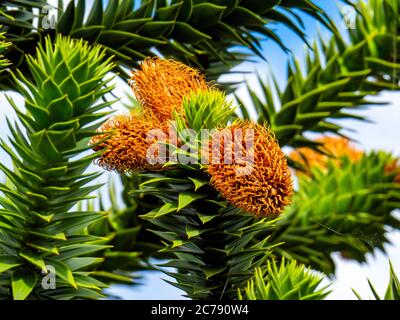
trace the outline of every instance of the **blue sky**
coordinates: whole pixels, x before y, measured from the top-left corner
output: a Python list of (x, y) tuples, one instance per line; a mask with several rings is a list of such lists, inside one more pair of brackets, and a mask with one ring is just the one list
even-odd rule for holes
[[(371, 107), (361, 113), (374, 120), (374, 124), (351, 121), (341, 122), (351, 128), (356, 131), (348, 134), (359, 142), (359, 146), (367, 150), (384, 149), (400, 156), (399, 138), (400, 134), (399, 122), (400, 118), (400, 97), (398, 92), (387, 92), (377, 97), (373, 98), (377, 101), (387, 101), (391, 103), (387, 106)], [(382, 293), (388, 279), (388, 268), (387, 257), (378, 252), (368, 256), (367, 263), (361, 265), (357, 263), (343, 260), (339, 257), (334, 257), (337, 264), (337, 277), (334, 279), (330, 299), (355, 299), (350, 288), (355, 288), (365, 298), (371, 297), (367, 284), (367, 276), (376, 284), (379, 293)], [(267, 61), (257, 59), (256, 63), (245, 63), (235, 69), (243, 71), (250, 71), (249, 75), (236, 75), (234, 80), (246, 80), (255, 91), (259, 91), (255, 77), (255, 72), (259, 73), (262, 79), (266, 79), (270, 73), (274, 74), (282, 86), (285, 82), (287, 57), (280, 48), (270, 40), (263, 43), (263, 48)], [(134, 287), (114, 286), (111, 291), (115, 294), (127, 299), (181, 299), (181, 292), (162, 280), (165, 276), (156, 272), (144, 274), (143, 285)], [(276, 24), (276, 30), (295, 56), (302, 60), (304, 45), (302, 41), (290, 31)], [(4, 120), (5, 116), (13, 118), (13, 112), (4, 98), (0, 96), (0, 125), (1, 139), (8, 133)], [(315, 1), (326, 10), (342, 29), (342, 23), (337, 8), (339, 1), (325, 0)], [(311, 18), (304, 17), (306, 24), (306, 34), (311, 41), (315, 37), (318, 30), (327, 35), (327, 31)], [(400, 263), (399, 254), (400, 246), (391, 245), (387, 247), (388, 254), (397, 270), (400, 270)], [(240, 86), (237, 93), (244, 101), (248, 101), (248, 96), (244, 86)], [(393, 243), (400, 243), (400, 232), (390, 232), (390, 238)], [(9, 160), (0, 150), (0, 162), (10, 164)], [(22, 105), (23, 101), (18, 95), (12, 94), (18, 105)], [(117, 91), (117, 95), (123, 95), (123, 91), (127, 91), (126, 87), (122, 90)], [(107, 180), (107, 174), (104, 174), (102, 179)], [(0, 179), (4, 179), (1, 173)], [(230, 80), (229, 76), (224, 79)], [(97, 170), (94, 166), (92, 169)]]

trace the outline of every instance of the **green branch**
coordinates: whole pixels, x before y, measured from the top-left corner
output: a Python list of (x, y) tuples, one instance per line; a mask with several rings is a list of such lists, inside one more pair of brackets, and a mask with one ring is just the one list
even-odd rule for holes
[[(196, 66), (206, 72), (211, 80), (217, 79), (222, 74), (227, 73), (239, 63), (249, 59), (251, 55), (244, 53), (234, 47), (247, 48), (251, 53), (261, 56), (261, 39), (268, 39), (277, 43), (287, 51), (284, 42), (273, 30), (270, 23), (275, 22), (286, 26), (304, 40), (306, 40), (300, 12), (307, 13), (332, 30), (336, 31), (327, 14), (314, 3), (318, 1), (306, 0), (294, 2), (290, 0), (272, 1), (257, 0), (253, 1), (220, 0), (214, 1), (163, 1), (143, 0), (136, 3), (132, 0), (110, 0), (105, 8), (102, 0), (95, 0), (86, 19), (85, 0), (70, 1), (65, 10), (58, 8), (57, 23), (56, 30), (49, 28), (49, 13), (40, 13), (38, 30), (33, 25), (34, 15), (32, 7), (37, 7), (41, 12), (47, 1), (29, 2), (18, 0), (13, 2), (12, 8), (0, 7), (15, 20), (0, 16), (0, 23), (5, 25), (10, 38), (15, 44), (10, 54), (15, 65), (25, 70), (23, 53), (37, 45), (45, 35), (58, 33), (85, 40), (93, 44), (101, 44), (108, 54), (114, 55), (118, 71), (125, 73), (124, 67), (131, 68), (146, 57), (158, 54), (176, 59)], [(2, 86), (8, 85), (3, 78)]]
[(331, 292), (327, 290), (328, 286), (320, 288), (323, 277), (314, 273), (309, 269), (293, 260), (288, 262), (283, 259), (279, 263), (274, 260), (268, 261), (267, 267), (257, 268), (255, 271), (254, 276), (247, 284), (243, 291), (239, 289), (238, 296), (240, 300), (322, 300)]
[[(25, 112), (18, 108), (9, 97), (10, 102), (18, 116), (19, 124), (8, 120), (11, 135), (8, 143), (2, 141), (1, 146), (12, 160), (13, 170), (0, 163), (0, 169), (7, 176), (9, 183), (0, 185), (1, 194), (0, 201), (0, 259), (1, 297), (8, 299), (62, 299), (83, 298), (94, 299), (102, 296), (98, 293), (106, 285), (99, 281), (93, 273), (87, 271), (87, 267), (102, 261), (92, 254), (107, 248), (104, 238), (88, 235), (82, 232), (88, 225), (105, 217), (105, 212), (71, 210), (80, 200), (90, 198), (90, 193), (99, 188), (100, 184), (89, 184), (100, 174), (84, 172), (97, 154), (84, 155), (84, 150), (89, 150), (88, 141), (94, 130), (109, 112), (99, 112), (110, 104), (97, 101), (113, 88), (104, 88), (111, 79), (103, 79), (113, 66), (99, 47), (91, 48), (84, 42), (58, 37), (53, 44), (48, 37), (44, 47), (38, 46), (36, 57), (28, 56), (27, 62), (34, 81), (30, 81), (20, 72), (12, 76), (25, 100)], [(45, 289), (40, 278), (54, 268), (55, 274), (55, 289)]]
[(166, 258), (171, 258), (163, 267), (177, 267), (177, 272), (164, 272), (174, 278), (177, 282), (169, 282), (184, 291), (189, 298), (196, 299), (231, 299), (235, 297), (237, 288), (243, 287), (252, 275), (255, 268), (264, 265), (272, 250), (267, 237), (261, 241), (255, 241), (254, 237), (271, 228), (273, 222), (266, 219), (257, 220), (252, 215), (243, 212), (224, 201), (212, 187), (208, 185), (209, 176), (197, 167), (179, 166), (175, 169), (168, 170), (162, 174), (142, 173), (147, 180), (137, 192), (156, 195), (165, 203), (141, 217), (154, 224), (152, 231), (161, 238), (164, 245), (162, 252)]
[(400, 225), (400, 221), (395, 217), (394, 212), (400, 205), (400, 184), (394, 181), (396, 172), (387, 172), (387, 166), (393, 162), (394, 158), (389, 154), (380, 152), (376, 153), (365, 154), (359, 161), (355, 162), (346, 157), (341, 158), (341, 166), (329, 161), (327, 168), (314, 167), (311, 172), (312, 176), (303, 174), (299, 175), (299, 187), (292, 204), (277, 223), (271, 237), (272, 243), (283, 243), (274, 251), (281, 256), (291, 258), (328, 274), (333, 273), (335, 268), (331, 253), (340, 252), (344, 258), (365, 261), (366, 254), (376, 249), (384, 251), (384, 244), (389, 241), (386, 237), (387, 227), (398, 229)]
[(286, 85), (283, 89), (279, 88), (274, 78), (269, 81), (265, 82), (259, 78), (259, 84), (263, 94), (259, 97), (248, 84), (248, 91), (253, 104), (247, 105), (238, 97), (243, 117), (249, 117), (249, 109), (255, 109), (259, 122), (266, 122), (271, 126), (282, 146), (318, 148), (319, 144), (308, 139), (304, 134), (308, 132), (342, 134), (342, 125), (338, 124), (337, 120), (346, 119), (367, 120), (362, 116), (356, 115), (352, 111), (360, 110), (363, 106), (382, 104), (369, 101), (368, 96), (377, 95), (384, 90), (399, 90), (399, 83), (400, 61), (398, 47), (400, 43), (400, 39), (397, 34), (400, 27), (399, 14), (399, 0), (371, 0), (366, 3), (361, 0), (358, 5), (360, 12), (355, 20), (356, 29), (349, 29), (347, 33), (349, 41), (344, 40), (345, 36), (334, 35), (328, 40), (319, 38), (320, 45), (314, 42), (313, 49), (306, 52), (304, 70), (300, 67), (299, 61), (294, 57), (289, 61)]

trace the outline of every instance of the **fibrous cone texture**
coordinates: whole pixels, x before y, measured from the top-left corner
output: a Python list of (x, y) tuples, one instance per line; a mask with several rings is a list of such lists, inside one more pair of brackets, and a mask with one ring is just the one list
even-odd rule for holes
[(317, 166), (321, 168), (326, 168), (329, 161), (334, 161), (336, 165), (340, 165), (340, 158), (345, 157), (349, 158), (352, 162), (356, 162), (360, 160), (363, 154), (362, 151), (357, 149), (354, 145), (350, 143), (349, 139), (342, 137), (337, 137), (325, 136), (314, 140), (317, 142), (321, 143), (323, 151), (327, 153), (328, 155), (319, 152), (309, 148), (300, 148), (290, 154), (291, 159), (307, 167), (312, 167)]
[(184, 97), (188, 96), (192, 92), (200, 90), (206, 91), (209, 90), (205, 77), (197, 70), (177, 61), (169, 60), (165, 60), (158, 58), (148, 58), (143, 61), (141, 65), (141, 69), (134, 72), (131, 79), (131, 85), (136, 97), (143, 107), (146, 112), (150, 113), (162, 123), (171, 119), (174, 111), (181, 111)]
[(115, 170), (121, 172), (150, 169), (157, 169), (157, 167), (150, 164), (147, 158), (147, 151), (151, 145), (155, 143), (157, 139), (148, 139), (147, 135), (157, 129), (162, 131), (168, 140), (168, 124), (160, 124), (150, 118), (146, 118), (139, 114), (133, 113), (128, 115), (119, 115), (112, 118), (97, 130), (102, 133), (92, 138), (91, 143), (96, 145), (93, 150), (103, 150), (101, 156), (97, 159), (96, 163), (107, 170)]
[[(135, 72), (132, 77), (132, 86), (136, 96), (143, 108), (142, 112), (130, 115), (122, 115), (114, 117), (99, 128), (99, 135), (91, 139), (97, 150), (105, 150), (96, 163), (109, 170), (116, 170), (122, 172), (137, 170), (152, 170), (160, 168), (149, 163), (147, 155), (149, 149), (156, 141), (147, 139), (148, 132), (156, 128), (162, 129), (169, 143), (177, 143), (175, 133), (171, 133), (169, 122), (176, 112), (181, 113), (184, 118), (183, 100), (194, 92), (204, 92), (216, 89), (207, 85), (204, 77), (197, 71), (179, 62), (154, 58), (147, 59), (142, 63), (141, 70)], [(290, 203), (290, 198), (293, 193), (293, 185), (292, 176), (285, 157), (272, 133), (263, 126), (251, 122), (237, 121), (227, 128), (216, 130), (212, 140), (220, 139), (218, 149), (226, 149), (226, 142), (231, 152), (226, 154), (224, 150), (217, 161), (212, 157), (210, 165), (206, 166), (211, 178), (211, 183), (222, 196), (233, 205), (258, 216), (275, 216), (282, 212), (285, 206)], [(239, 158), (235, 153), (238, 146), (243, 157)], [(244, 133), (238, 141), (236, 134), (237, 130)], [(234, 139), (225, 139), (227, 131)], [(248, 148), (248, 138), (251, 138), (252, 146)], [(251, 137), (246, 136), (248, 132), (252, 133)]]
[[(142, 108), (141, 112), (135, 112), (130, 115), (118, 115), (110, 119), (98, 129), (99, 135), (92, 138), (90, 143), (95, 144), (94, 150), (105, 150), (96, 163), (108, 170), (115, 170), (120, 172), (144, 170), (149, 169), (154, 170), (162, 167), (149, 163), (147, 156), (147, 149), (154, 144), (156, 140), (146, 140), (147, 133), (156, 129), (161, 130), (168, 142), (173, 144), (176, 140), (176, 136), (169, 124), (173, 117), (174, 111), (183, 112), (182, 107), (184, 98), (199, 90), (213, 90), (207, 84), (204, 76), (194, 69), (179, 62), (171, 60), (164, 60), (157, 58), (148, 58), (142, 62), (141, 69), (133, 72), (131, 83), (134, 93)], [(101, 141), (108, 137), (108, 140)]]
[[(286, 158), (274, 136), (270, 130), (261, 125), (244, 121), (236, 121), (226, 129), (220, 130), (213, 135), (212, 144), (219, 142), (220, 160), (215, 163), (215, 155), (206, 168), (211, 177), (211, 183), (224, 198), (233, 205), (257, 216), (277, 216), (290, 203), (290, 199), (293, 193), (293, 181), (291, 172), (287, 164)], [(235, 159), (235, 154), (241, 149), (241, 159)], [(238, 138), (237, 132), (242, 133), (242, 138)]]

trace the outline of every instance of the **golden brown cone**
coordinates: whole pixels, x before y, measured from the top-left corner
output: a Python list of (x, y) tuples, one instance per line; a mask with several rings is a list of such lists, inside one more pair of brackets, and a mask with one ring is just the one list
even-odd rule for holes
[[(320, 153), (308, 148), (300, 148), (290, 154), (291, 159), (307, 167), (317, 166), (321, 168), (326, 168), (329, 160), (333, 161), (337, 165), (341, 165), (341, 157), (347, 157), (354, 163), (360, 160), (363, 155), (363, 151), (359, 150), (353, 145), (352, 145), (348, 139), (341, 137), (332, 137), (326, 136), (315, 140), (322, 143), (324, 149), (331, 157)], [(393, 182), (400, 183), (400, 166), (397, 158), (385, 166), (385, 174), (389, 174), (396, 173)]]
[(172, 119), (174, 110), (179, 111), (182, 107), (183, 98), (187, 96), (193, 91), (209, 89), (204, 76), (198, 71), (177, 61), (171, 60), (166, 60), (158, 58), (148, 58), (143, 61), (141, 65), (141, 69), (134, 72), (131, 78), (131, 85), (136, 97), (143, 107), (145, 112), (162, 122)]
[(348, 139), (341, 137), (333, 137), (325, 136), (315, 140), (318, 142), (322, 143), (324, 151), (331, 155), (331, 157), (323, 154), (319, 152), (313, 150), (309, 148), (300, 148), (290, 154), (290, 158), (306, 167), (318, 166), (321, 168), (326, 168), (329, 160), (333, 160), (336, 164), (340, 165), (340, 157), (348, 157), (352, 162), (356, 162), (362, 158), (363, 152), (357, 149), (352, 145)]
[[(273, 135), (269, 130), (258, 124), (241, 121), (237, 121), (226, 129), (218, 131), (213, 137), (215, 139), (220, 139), (220, 163), (211, 163), (207, 166), (207, 170), (211, 176), (211, 183), (224, 198), (233, 205), (257, 216), (275, 216), (282, 212), (285, 206), (290, 203), (290, 199), (293, 193), (293, 181), (291, 172), (287, 164), (286, 158)], [(237, 144), (241, 147), (244, 157), (253, 154), (253, 167), (246, 167), (246, 163), (251, 166), (250, 160), (225, 164), (223, 160), (231, 160), (224, 157), (224, 144), (226, 131), (230, 136), (234, 136), (234, 129), (241, 129), (244, 135), (247, 129), (253, 130), (254, 134), (254, 145), (246, 151), (246, 143), (244, 138)], [(230, 143), (225, 148), (234, 150), (234, 143)]]
[[(95, 150), (105, 150), (95, 162), (106, 170), (115, 170), (121, 172), (149, 169), (155, 170), (160, 168), (160, 165), (151, 165), (147, 159), (147, 150), (156, 140), (147, 141), (146, 137), (150, 131), (158, 128), (163, 131), (168, 139), (169, 129), (167, 124), (161, 125), (157, 122), (138, 114), (132, 114), (128, 115), (119, 115), (112, 118), (99, 128), (97, 132), (110, 132), (94, 136), (91, 140), (91, 144), (100, 143), (92, 148)], [(99, 141), (109, 136), (109, 138), (102, 142)]]
[(175, 141), (176, 137), (175, 133), (168, 137), (174, 131), (169, 129), (169, 122), (172, 118), (174, 110), (179, 111), (182, 107), (184, 97), (188, 96), (192, 91), (203, 90), (212, 90), (208, 86), (203, 75), (196, 70), (176, 61), (156, 58), (148, 58), (142, 62), (141, 69), (133, 73), (131, 85), (138, 100), (143, 108), (142, 113), (134, 113), (130, 115), (121, 115), (111, 118), (97, 132), (108, 132), (112, 134), (99, 134), (91, 139), (91, 143), (94, 144), (105, 138), (110, 137), (105, 141), (100, 143), (93, 148), (96, 151), (104, 149), (103, 155), (95, 162), (107, 170), (116, 170), (122, 172), (134, 170), (156, 169), (162, 167), (149, 164), (146, 157), (147, 150), (154, 141), (150, 142), (146, 141), (146, 134), (151, 130), (159, 128), (166, 134), (166, 138)]

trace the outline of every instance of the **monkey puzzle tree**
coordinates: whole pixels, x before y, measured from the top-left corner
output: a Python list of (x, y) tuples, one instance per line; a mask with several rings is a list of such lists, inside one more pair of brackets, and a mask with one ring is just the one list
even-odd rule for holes
[[(132, 271), (157, 267), (149, 264), (149, 258), (163, 258), (165, 267), (173, 267), (171, 283), (194, 299), (323, 299), (329, 291), (318, 287), (322, 276), (310, 274), (308, 267), (329, 274), (335, 272), (331, 253), (339, 252), (347, 258), (364, 261), (366, 253), (385, 248), (387, 227), (399, 228), (399, 222), (392, 213), (400, 204), (399, 167), (395, 156), (382, 152), (365, 153), (352, 147), (345, 138), (308, 139), (309, 132), (343, 135), (342, 126), (331, 120), (365, 118), (350, 112), (371, 103), (367, 98), (386, 90), (398, 90), (398, 56), (399, 0), (341, 1), (358, 8), (354, 29), (345, 36), (340, 34), (328, 15), (311, 0), (298, 1), (284, 0), (143, 1), (94, 0), (89, 9), (86, 1), (59, 1), (55, 26), (49, 23), (47, 1), (14, 0), (0, 3), (0, 21), (5, 31), (0, 46), (1, 89), (18, 91), (26, 101), (23, 107), (8, 99), (17, 114), (17, 122), (7, 119), (11, 139), (3, 139), (1, 146), (11, 159), (13, 168), (0, 165), (8, 180), (0, 185), (0, 296), (6, 299), (49, 299), (101, 298), (101, 289), (114, 282), (132, 282)], [(287, 84), (283, 88), (260, 79), (261, 97), (248, 85), (253, 106), (244, 104), (239, 95), (233, 103), (220, 89), (235, 90), (232, 84), (210, 84), (235, 66), (256, 56), (268, 58), (261, 45), (261, 40), (272, 40), (286, 50), (287, 44), (272, 29), (273, 22), (287, 26), (305, 41), (303, 14), (308, 14), (330, 29), (330, 37), (310, 45), (303, 71), (295, 58), (289, 58)], [(127, 113), (108, 118), (112, 85), (106, 74), (116, 74), (127, 82), (130, 68), (134, 68), (130, 84), (139, 103)], [(117, 171), (123, 182), (122, 204), (110, 184), (111, 209), (101, 192), (94, 200), (87, 201), (101, 186), (91, 183), (100, 173), (86, 173), (87, 166), (94, 160), (103, 168)], [(45, 290), (39, 278), (53, 266), (57, 277), (56, 290)], [(220, 152), (215, 163), (214, 154), (204, 150), (204, 144)], [(238, 147), (243, 158), (228, 156)], [(291, 154), (283, 154), (282, 147), (295, 149)], [(165, 150), (166, 162), (156, 162)], [(258, 119), (248, 116), (254, 106)], [(236, 141), (236, 132), (249, 134)], [(206, 128), (211, 134), (203, 140), (202, 133)], [(298, 179), (298, 188), (293, 185), (293, 175)], [(149, 150), (157, 151), (149, 159)]]

